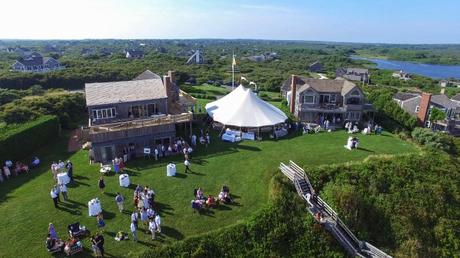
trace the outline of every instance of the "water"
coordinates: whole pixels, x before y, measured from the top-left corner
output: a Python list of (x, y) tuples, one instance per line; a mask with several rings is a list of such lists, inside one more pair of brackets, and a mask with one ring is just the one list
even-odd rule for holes
[(460, 79), (460, 65), (447, 65), (425, 64), (417, 63), (402, 61), (389, 60), (373, 58), (366, 58), (357, 56), (353, 56), (350, 58), (357, 60), (365, 60), (370, 61), (376, 64), (378, 69), (395, 70), (403, 70), (404, 72), (421, 75), (435, 79), (442, 79), (453, 78)]

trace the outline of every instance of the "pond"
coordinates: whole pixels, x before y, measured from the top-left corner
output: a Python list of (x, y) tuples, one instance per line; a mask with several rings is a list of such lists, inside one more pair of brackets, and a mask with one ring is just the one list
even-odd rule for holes
[(352, 59), (359, 60), (365, 60), (370, 61), (376, 64), (376, 68), (380, 69), (393, 70), (403, 70), (404, 72), (421, 75), (435, 79), (442, 79), (453, 78), (460, 79), (460, 65), (448, 65), (426, 64), (418, 63), (402, 61), (390, 60), (374, 58), (368, 58), (357, 56), (351, 56)]

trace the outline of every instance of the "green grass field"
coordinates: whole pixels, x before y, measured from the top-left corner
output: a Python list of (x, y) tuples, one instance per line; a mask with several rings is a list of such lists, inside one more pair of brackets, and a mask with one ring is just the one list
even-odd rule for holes
[[(104, 231), (106, 253), (110, 256), (117, 257), (136, 256), (148, 248), (212, 230), (241, 221), (268, 203), (269, 180), (277, 170), (278, 163), (292, 160), (301, 165), (312, 166), (362, 160), (370, 155), (407, 153), (418, 151), (415, 146), (390, 134), (365, 136), (360, 135), (361, 149), (353, 151), (346, 150), (343, 146), (346, 142), (347, 134), (343, 131), (313, 135), (291, 136), (277, 141), (269, 140), (258, 142), (245, 141), (239, 144), (221, 142), (214, 137), (208, 149), (200, 145), (192, 157), (192, 174), (183, 174), (182, 155), (172, 158), (178, 165), (178, 175), (172, 178), (166, 176), (166, 165), (171, 159), (166, 159), (157, 162), (151, 159), (139, 159), (128, 164), (129, 172), (132, 184), (148, 185), (156, 191), (157, 206), (162, 217), (162, 228), (164, 235), (154, 242), (143, 232), (138, 233), (140, 240), (137, 244), (130, 241), (116, 242), (113, 238), (118, 231), (129, 231), (130, 213), (133, 207), (132, 199), (133, 189), (119, 187), (118, 177), (111, 175), (106, 177), (106, 191), (102, 195), (97, 186), (99, 165), (89, 165), (86, 150), (67, 154), (67, 140), (64, 136), (38, 152), (42, 160), (42, 167), (26, 175), (22, 175), (0, 185), (0, 257), (45, 257), (49, 256), (44, 246), (48, 223), (53, 221), (61, 238), (66, 238), (66, 225), (78, 221), (89, 228), (92, 232), (96, 232), (96, 219), (88, 216), (87, 201), (98, 196), (102, 202), (106, 224)], [(54, 209), (49, 193), (53, 181), (49, 166), (52, 160), (73, 160), (76, 181), (69, 188), (70, 201), (64, 204), (61, 209)], [(239, 205), (225, 205), (206, 214), (200, 215), (192, 212), (190, 205), (194, 188), (202, 187), (206, 194), (218, 194), (220, 187), (225, 184), (229, 186)], [(114, 201), (116, 191), (121, 192), (127, 199), (125, 206), (128, 210), (124, 213), (119, 212)], [(86, 250), (80, 257), (88, 256), (91, 252), (88, 238), (83, 241)]]

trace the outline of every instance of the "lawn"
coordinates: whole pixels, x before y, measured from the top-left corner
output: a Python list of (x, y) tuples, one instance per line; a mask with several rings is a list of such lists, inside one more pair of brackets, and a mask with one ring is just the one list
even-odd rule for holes
[[(291, 159), (301, 165), (313, 166), (362, 160), (372, 154), (396, 154), (418, 151), (415, 146), (387, 133), (381, 136), (359, 136), (361, 150), (347, 151), (343, 146), (346, 142), (347, 134), (343, 131), (313, 135), (292, 136), (276, 141), (268, 140), (260, 142), (247, 141), (237, 144), (220, 142), (214, 137), (208, 149), (200, 145), (192, 157), (192, 174), (183, 174), (182, 157), (171, 158), (178, 164), (178, 176), (171, 178), (166, 176), (165, 166), (171, 159), (165, 159), (157, 162), (151, 159), (139, 159), (128, 164), (132, 184), (148, 185), (155, 190), (157, 205), (162, 217), (162, 228), (164, 235), (154, 242), (144, 232), (139, 232), (140, 243), (130, 241), (116, 242), (113, 238), (117, 231), (129, 231), (129, 213), (133, 206), (132, 201), (133, 185), (127, 189), (119, 187), (117, 177), (113, 175), (106, 177), (106, 191), (103, 195), (96, 186), (99, 174), (97, 165), (89, 165), (86, 151), (66, 153), (67, 138), (62, 137), (38, 152), (42, 159), (42, 167), (28, 175), (22, 175), (0, 185), (0, 227), (2, 231), (0, 235), (0, 257), (28, 257), (44, 257), (48, 256), (44, 243), (48, 223), (53, 222), (57, 228), (59, 237), (66, 236), (66, 226), (72, 222), (79, 221), (93, 232), (96, 230), (96, 219), (88, 216), (87, 202), (96, 196), (101, 200), (107, 225), (104, 230), (106, 241), (105, 247), (107, 254), (118, 257), (135, 256), (153, 245), (159, 245), (226, 226), (242, 220), (267, 204), (270, 178), (276, 173), (279, 162), (286, 162)], [(51, 161), (60, 159), (73, 161), (76, 180), (69, 188), (70, 201), (55, 210), (49, 195), (50, 188), (53, 184), (51, 173), (48, 168)], [(193, 213), (190, 206), (194, 188), (202, 187), (206, 194), (217, 194), (223, 184), (228, 185), (238, 204), (223, 206), (206, 214), (201, 215)], [(126, 206), (130, 209), (125, 213), (119, 213), (113, 199), (117, 190), (127, 198)], [(90, 252), (88, 238), (83, 241), (86, 256)]]

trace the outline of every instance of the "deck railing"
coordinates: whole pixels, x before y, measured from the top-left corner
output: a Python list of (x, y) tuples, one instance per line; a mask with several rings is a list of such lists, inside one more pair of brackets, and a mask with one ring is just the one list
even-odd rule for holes
[(133, 129), (147, 127), (162, 125), (173, 124), (188, 122), (192, 121), (194, 115), (190, 112), (187, 113), (185, 113), (174, 115), (170, 115), (158, 117), (143, 119), (134, 120), (122, 122), (91, 126), (90, 130), (90, 134), (94, 134), (119, 131), (130, 129)]

